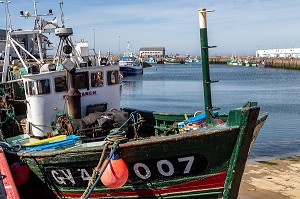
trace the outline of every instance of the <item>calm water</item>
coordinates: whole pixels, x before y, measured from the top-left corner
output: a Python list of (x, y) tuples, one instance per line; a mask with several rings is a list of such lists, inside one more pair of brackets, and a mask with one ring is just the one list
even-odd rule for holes
[[(269, 116), (262, 129), (251, 152), (250, 157), (256, 159), (279, 157), (285, 157), (291, 155), (300, 155), (300, 149), (300, 71), (274, 69), (247, 67), (229, 67), (225, 65), (211, 65), (210, 71), (212, 80), (219, 80), (219, 82), (212, 84), (212, 97), (213, 107), (221, 107), (221, 112), (225, 112), (232, 108), (240, 107), (248, 101), (257, 101), (261, 107), (261, 110), (269, 113)], [(132, 77), (124, 77), (121, 98), (121, 106), (157, 111), (169, 112), (192, 113), (198, 110), (204, 110), (202, 78), (201, 66), (193, 65), (154, 65), (153, 67), (144, 69), (144, 75)]]

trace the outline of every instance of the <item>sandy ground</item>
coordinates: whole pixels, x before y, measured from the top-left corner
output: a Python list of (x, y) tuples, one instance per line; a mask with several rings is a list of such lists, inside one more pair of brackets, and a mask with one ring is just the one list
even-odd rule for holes
[(298, 157), (293, 157), (275, 160), (267, 161), (261, 161), (249, 164), (247, 164), (243, 177), (238, 198), (243, 199), (300, 199), (300, 156), (296, 156)]

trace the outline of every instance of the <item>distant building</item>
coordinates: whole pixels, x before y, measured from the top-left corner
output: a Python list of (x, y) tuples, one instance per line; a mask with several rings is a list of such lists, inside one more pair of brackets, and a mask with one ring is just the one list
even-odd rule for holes
[(260, 50), (256, 51), (256, 57), (267, 58), (300, 58), (300, 48), (292, 48), (288, 49), (278, 49)]
[(147, 57), (164, 57), (165, 55), (165, 47), (141, 47), (139, 51), (140, 51), (140, 57), (144, 58)]

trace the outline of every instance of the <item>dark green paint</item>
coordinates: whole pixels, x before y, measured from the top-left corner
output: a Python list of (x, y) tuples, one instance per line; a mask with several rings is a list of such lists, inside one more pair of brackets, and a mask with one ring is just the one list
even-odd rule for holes
[[(254, 126), (256, 125), (259, 108), (250, 103), (245, 107), (230, 111), (228, 115), (228, 124), (215, 127), (210, 127), (187, 133), (174, 134), (166, 136), (145, 137), (139, 140), (132, 140), (126, 143), (120, 144), (117, 150), (125, 162), (127, 163), (153, 159), (164, 159), (167, 157), (184, 155), (194, 153), (203, 155), (207, 158), (208, 164), (207, 168), (200, 174), (189, 176), (178, 176), (163, 180), (157, 179), (143, 182), (142, 185), (154, 189), (182, 183), (212, 175), (216, 173), (227, 171), (226, 183), (223, 187), (217, 190), (213, 189), (208, 189), (204, 191), (196, 190), (189, 192), (164, 194), (156, 197), (171, 198), (216, 198), (224, 196), (224, 198), (232, 198), (230, 194), (233, 185), (238, 186), (240, 184), (233, 181), (244, 172), (237, 167), (243, 168), (249, 151), (249, 144), (252, 139)], [(101, 155), (102, 147), (97, 147), (62, 150), (21, 153), (19, 154), (25, 160), (36, 175), (45, 182), (47, 181), (43, 171), (46, 167), (74, 167), (80, 163), (80, 166), (93, 167), (97, 164)], [(55, 188), (63, 192), (71, 192), (83, 193), (85, 186), (79, 187), (62, 187), (58, 186)], [(134, 189), (134, 185), (128, 183), (117, 191), (129, 191)], [(93, 191), (98, 192), (106, 192), (111, 190), (100, 185)], [(242, 159), (238, 156), (245, 156)]]
[(212, 109), (211, 88), (210, 72), (209, 67), (208, 41), (207, 38), (207, 29), (205, 28), (200, 28), (201, 51), (202, 61), (202, 69), (203, 81), (204, 97), (205, 107), (206, 119), (206, 123), (209, 125), (211, 125), (213, 121)]

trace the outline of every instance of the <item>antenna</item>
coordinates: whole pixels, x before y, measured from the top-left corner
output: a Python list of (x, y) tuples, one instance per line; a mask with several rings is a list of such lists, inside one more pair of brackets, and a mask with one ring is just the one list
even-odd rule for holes
[(130, 41), (127, 41), (127, 53), (130, 53)]
[[(41, 19), (41, 25), (39, 25), (40, 17), (41, 16), (52, 16), (53, 14), (52, 9), (49, 9), (48, 13), (46, 14), (38, 14), (37, 11), (37, 5), (38, 1), (34, 0), (34, 13), (32, 16), (29, 11), (20, 11), (20, 17), (28, 18), (31, 17), (35, 18), (35, 21), (34, 30), (43, 30), (44, 28), (44, 21), (45, 20)], [(35, 34), (37, 39), (39, 54), (40, 58), (42, 63), (44, 63), (43, 59), (42, 50), (42, 45), (40, 33), (38, 34), (39, 33)]]
[(20, 17), (26, 17), (24, 18), (34, 17), (39, 20), (39, 16), (52, 16), (53, 14), (52, 9), (49, 9), (48, 13), (46, 14), (37, 14), (37, 5), (38, 1), (34, 0), (34, 13), (32, 16), (29, 11), (25, 11), (24, 13), (24, 11), (20, 11)]
[(10, 29), (12, 29), (11, 24), (11, 20), (10, 15), (11, 17), (9, 10), (8, 4), (12, 2), (8, 0), (4, 1), (6, 2), (2, 1), (0, 1), (0, 3), (5, 3), (5, 10), (6, 20), (5, 21), (6, 33), (8, 29), (7, 27), (8, 25), (7, 25), (9, 21), (9, 24)]
[(63, 11), (62, 6), (63, 8), (63, 1), (62, 1), (59, 3), (60, 7), (60, 13), (62, 25), (62, 28), (66, 27), (65, 26), (65, 20)]

